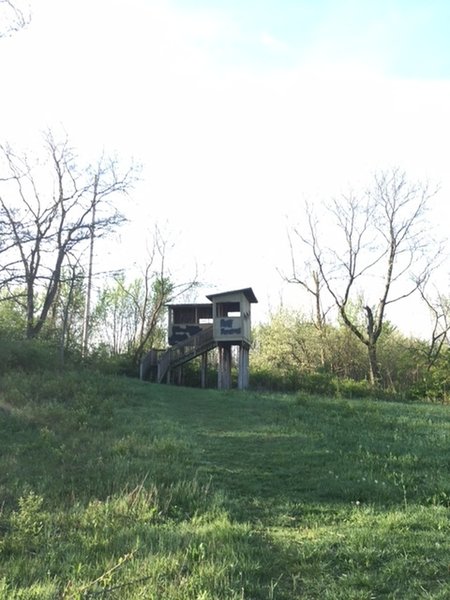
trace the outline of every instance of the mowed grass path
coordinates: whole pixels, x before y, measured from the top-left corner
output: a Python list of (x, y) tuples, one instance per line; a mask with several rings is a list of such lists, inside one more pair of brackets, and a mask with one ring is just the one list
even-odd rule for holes
[(78, 372), (64, 375), (10, 373), (2, 378), (0, 404), (0, 599), (106, 598), (171, 600), (304, 599), (450, 598), (450, 407), (427, 404), (409, 404), (231, 391), (201, 390), (157, 385)]

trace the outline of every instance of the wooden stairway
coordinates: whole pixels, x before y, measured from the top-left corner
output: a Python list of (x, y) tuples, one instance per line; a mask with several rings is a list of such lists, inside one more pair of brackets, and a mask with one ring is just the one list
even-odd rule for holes
[(161, 355), (158, 362), (157, 377), (157, 382), (161, 383), (169, 371), (201, 355), (217, 346), (217, 342), (214, 340), (213, 331), (213, 326), (210, 325), (198, 333), (173, 346)]

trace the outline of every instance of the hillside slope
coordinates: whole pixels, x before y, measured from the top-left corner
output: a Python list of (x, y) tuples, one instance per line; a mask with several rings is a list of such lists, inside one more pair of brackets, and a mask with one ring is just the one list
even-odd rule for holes
[(31, 598), (209, 599), (376, 598), (450, 598), (450, 525), (449, 514), (450, 414), (447, 406), (330, 399), (312, 396), (206, 390), (157, 385), (85, 372), (58, 374), (41, 371), (29, 374), (6, 372), (1, 379), (0, 424), (0, 599)]

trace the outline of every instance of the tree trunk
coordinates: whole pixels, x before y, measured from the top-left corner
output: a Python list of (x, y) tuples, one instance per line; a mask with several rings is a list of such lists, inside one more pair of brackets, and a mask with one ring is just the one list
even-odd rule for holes
[(35, 310), (34, 303), (34, 293), (33, 291), (34, 281), (27, 280), (27, 302), (26, 311), (27, 315), (26, 330), (26, 335), (27, 339), (31, 339), (35, 337), (34, 324), (34, 314)]
[(379, 366), (377, 358), (377, 350), (375, 342), (370, 342), (367, 346), (368, 350), (369, 366), (369, 379), (372, 386), (375, 387), (379, 386), (380, 381), (381, 377)]
[(88, 355), (89, 343), (91, 308), (91, 297), (93, 277), (94, 246), (95, 238), (96, 206), (96, 199), (98, 184), (98, 178), (96, 175), (94, 185), (94, 197), (92, 203), (92, 216), (89, 234), (89, 258), (87, 284), (85, 308), (82, 337), (82, 357), (84, 358)]

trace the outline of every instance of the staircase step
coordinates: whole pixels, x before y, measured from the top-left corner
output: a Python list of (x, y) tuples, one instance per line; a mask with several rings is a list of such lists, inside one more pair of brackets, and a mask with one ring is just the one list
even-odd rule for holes
[(161, 383), (169, 370), (177, 367), (216, 347), (218, 343), (214, 340), (213, 333), (213, 327), (211, 326), (173, 346), (166, 351), (161, 357), (158, 362), (158, 383)]

